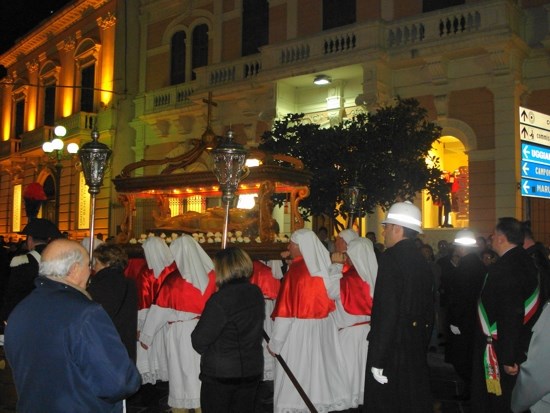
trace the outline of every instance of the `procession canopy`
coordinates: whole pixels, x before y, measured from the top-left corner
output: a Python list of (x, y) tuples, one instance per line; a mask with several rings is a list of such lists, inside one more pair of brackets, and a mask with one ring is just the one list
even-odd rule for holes
[[(196, 238), (208, 253), (214, 253), (220, 249), (225, 213), (221, 199), (222, 195), (218, 181), (213, 171), (213, 163), (209, 153), (221, 140), (208, 128), (200, 140), (194, 139), (172, 151), (163, 159), (142, 160), (127, 165), (113, 181), (120, 202), (123, 207), (123, 215), (117, 227), (117, 242), (134, 245), (128, 249), (140, 251), (140, 243), (150, 234), (162, 236), (169, 242), (171, 238), (186, 233)], [(236, 245), (244, 249), (255, 259), (280, 259), (280, 252), (286, 248), (290, 234), (296, 229), (303, 228), (304, 222), (299, 210), (300, 201), (308, 196), (311, 174), (305, 170), (302, 162), (295, 158), (280, 154), (269, 154), (259, 150), (248, 148), (248, 159), (257, 161), (257, 166), (249, 166), (250, 172), (240, 183), (236, 193), (239, 200), (249, 199), (248, 205), (241, 206), (241, 202), (230, 207), (228, 226), (229, 234), (228, 245)], [(283, 201), (284, 208), (278, 208), (274, 215), (274, 196)]]

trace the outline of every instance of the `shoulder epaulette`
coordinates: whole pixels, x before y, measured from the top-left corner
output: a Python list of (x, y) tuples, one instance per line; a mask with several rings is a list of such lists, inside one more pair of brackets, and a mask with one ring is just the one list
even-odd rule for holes
[(22, 254), (24, 255), (15, 256), (14, 259), (13, 257), (10, 263), (10, 267), (16, 267), (24, 264), (28, 264), (29, 262), (29, 260), (26, 254)]

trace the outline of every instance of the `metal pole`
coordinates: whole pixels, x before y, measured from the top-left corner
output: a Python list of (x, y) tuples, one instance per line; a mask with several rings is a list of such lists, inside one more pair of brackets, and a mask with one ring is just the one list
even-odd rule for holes
[(61, 154), (59, 150), (57, 152), (57, 162), (55, 165), (56, 173), (55, 186), (56, 184), (55, 193), (55, 221), (57, 226), (59, 226), (60, 202), (61, 181), (61, 177), (63, 166), (61, 162)]
[(89, 264), (91, 269), (93, 269), (92, 259), (93, 255), (93, 247), (94, 243), (93, 241), (94, 237), (95, 217), (95, 212), (96, 196), (95, 194), (91, 194), (91, 200), (90, 221), (90, 233), (89, 254)]
[[(309, 409), (311, 413), (318, 413), (315, 407), (292, 372), (284, 359), (278, 353), (276, 356), (277, 359), (295, 387), (299, 394), (302, 398), (306, 405)], [(270, 340), (270, 338), (264, 329), (263, 332), (263, 336), (268, 344)]]
[(222, 249), (225, 249), (227, 244), (228, 225), (229, 219), (230, 201), (229, 199), (225, 199), (225, 208), (224, 225), (223, 230), (222, 245)]

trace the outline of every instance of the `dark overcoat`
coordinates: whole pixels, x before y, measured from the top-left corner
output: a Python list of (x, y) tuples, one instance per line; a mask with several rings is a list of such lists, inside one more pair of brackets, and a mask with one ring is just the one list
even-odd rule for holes
[(460, 331), (460, 335), (448, 334), (449, 341), (446, 347), (446, 360), (454, 366), (456, 371), (469, 387), (471, 380), (473, 341), (477, 326), (477, 303), (487, 270), (476, 252), (473, 251), (460, 259), (459, 264), (453, 275), (448, 281), (446, 292), (448, 300), (448, 324), (458, 327)]
[(510, 412), (511, 394), (516, 378), (504, 372), (503, 366), (519, 365), (525, 361), (531, 335), (531, 331), (540, 311), (525, 324), (524, 317), (525, 301), (535, 290), (538, 284), (538, 277), (537, 270), (532, 260), (522, 247), (515, 247), (502, 255), (496, 263), (490, 267), (487, 277), (481, 292), (480, 299), (485, 309), (490, 324), (496, 322), (498, 339), (494, 341), (494, 347), (498, 361), (500, 373), (500, 383), (502, 390), (502, 395), (498, 396), (487, 393), (483, 361), (483, 357), (487, 341), (478, 322), (475, 336), (472, 381), (472, 412), (488, 412), (503, 413)]
[[(368, 337), (369, 345), (365, 386), (365, 410), (370, 413), (392, 412), (423, 413), (432, 412), (433, 408), (427, 359), (427, 348), (433, 324), (434, 312), (433, 294), (434, 282), (431, 270), (413, 240), (404, 239), (385, 251), (381, 256), (374, 296), (371, 323), (371, 330)], [(382, 368), (384, 374), (388, 379), (388, 384), (381, 384), (375, 381), (371, 373), (371, 367)]]
[(125, 277), (122, 268), (114, 267), (105, 267), (90, 278), (90, 283), (87, 289), (93, 300), (102, 305), (105, 310), (113, 322), (130, 357), (134, 361), (136, 361), (138, 298), (137, 297), (137, 288), (134, 280)]

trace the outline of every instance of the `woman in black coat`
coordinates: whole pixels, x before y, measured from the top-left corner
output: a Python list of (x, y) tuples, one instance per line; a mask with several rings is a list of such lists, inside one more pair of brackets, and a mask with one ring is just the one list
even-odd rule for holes
[(124, 276), (124, 269), (128, 262), (127, 254), (121, 247), (115, 244), (102, 244), (93, 251), (94, 263), (94, 274), (91, 278), (87, 289), (93, 300), (102, 305), (113, 322), (130, 357), (134, 362), (136, 361), (137, 329), (137, 289), (134, 281)]
[(226, 412), (253, 413), (256, 394), (263, 372), (263, 359), (262, 338), (264, 315), (264, 299), (261, 290), (248, 282), (253, 270), (253, 264), (249, 256), (241, 248), (229, 247), (217, 253), (214, 258), (217, 284), (219, 289), (207, 302), (200, 319), (191, 336), (193, 348), (201, 355), (201, 408), (203, 413), (222, 413)]

